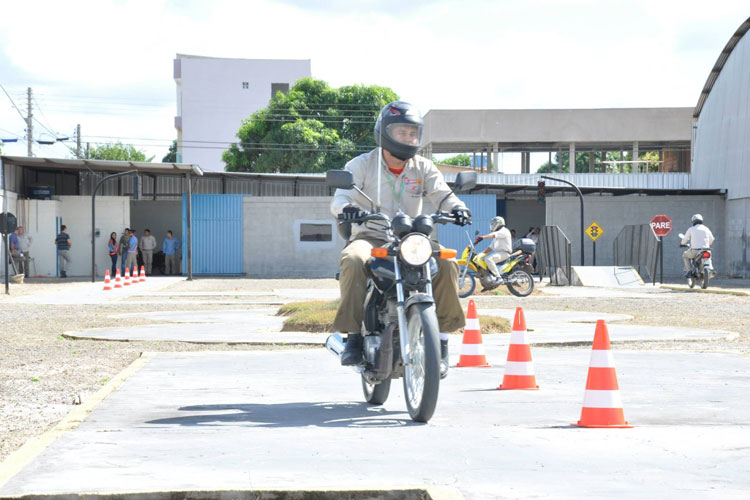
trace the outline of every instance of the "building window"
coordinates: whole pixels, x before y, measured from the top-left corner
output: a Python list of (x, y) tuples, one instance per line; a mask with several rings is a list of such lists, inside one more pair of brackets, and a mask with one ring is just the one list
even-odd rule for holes
[(332, 241), (332, 225), (329, 223), (322, 224), (306, 223), (300, 223), (299, 241), (304, 242), (328, 242)]
[(272, 83), (271, 86), (271, 97), (273, 97), (278, 93), (276, 92), (281, 92), (285, 94), (289, 91), (289, 84), (287, 83)]
[(244, 81), (243, 83), (242, 81), (242, 88), (245, 89), (249, 89), (249, 82)]

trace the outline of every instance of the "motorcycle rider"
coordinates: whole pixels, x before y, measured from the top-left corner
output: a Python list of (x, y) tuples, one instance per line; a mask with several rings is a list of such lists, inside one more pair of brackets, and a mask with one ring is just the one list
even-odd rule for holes
[(494, 280), (498, 281), (500, 278), (499, 272), (497, 268), (497, 264), (509, 258), (512, 252), (512, 236), (509, 230), (505, 226), (505, 219), (499, 215), (490, 220), (490, 233), (477, 237), (475, 244), (484, 239), (492, 239), (487, 252), (483, 259)]
[[(380, 147), (358, 156), (347, 163), (345, 169), (352, 173), (355, 185), (377, 203), (381, 211), (393, 218), (400, 210), (413, 219), (422, 213), (422, 199), (425, 195), (436, 207), (448, 195), (441, 208), (452, 212), (460, 226), (471, 222), (471, 212), (451, 190), (432, 161), (416, 154), (420, 148), (423, 125), (422, 116), (413, 105), (402, 101), (393, 101), (380, 110), (374, 129), (376, 144)], [(363, 346), (362, 326), (367, 278), (364, 270), (372, 248), (386, 245), (386, 234), (376, 223), (352, 224), (349, 240), (340, 257), (340, 283), (341, 301), (333, 324), (334, 330), (348, 334), (341, 360), (341, 365), (355, 365), (361, 362)], [(458, 297), (458, 266), (455, 259), (437, 259), (438, 272), (433, 281), (433, 291), (441, 336), (441, 377), (446, 377), (448, 370), (448, 333), (463, 327), (466, 321)], [(354, 189), (349, 190), (337, 189), (331, 204), (331, 212), (336, 217), (342, 213), (348, 221), (365, 215), (364, 207), (370, 207), (370, 203)]]
[(686, 245), (690, 242), (690, 246), (683, 254), (685, 277), (689, 278), (691, 274), (690, 267), (690, 262), (699, 254), (702, 249), (707, 249), (711, 247), (714, 240), (714, 236), (708, 227), (703, 224), (703, 216), (700, 214), (695, 214), (691, 217), (692, 225), (685, 233), (681, 241), (681, 245)]

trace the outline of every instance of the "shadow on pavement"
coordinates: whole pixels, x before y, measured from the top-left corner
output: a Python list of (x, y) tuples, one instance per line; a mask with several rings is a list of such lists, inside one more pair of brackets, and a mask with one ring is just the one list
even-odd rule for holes
[[(179, 411), (192, 412), (206, 412), (202, 414), (167, 418), (148, 421), (145, 424), (158, 425), (204, 426), (220, 426), (228, 424), (247, 424), (251, 426), (276, 428), (313, 426), (326, 427), (378, 428), (389, 427), (398, 427), (410, 425), (423, 425), (413, 422), (404, 411), (388, 411), (381, 407), (373, 406), (366, 403), (344, 402), (299, 402), (297, 403), (260, 404), (227, 404), (187, 406), (179, 408)], [(397, 418), (396, 415), (405, 415)]]

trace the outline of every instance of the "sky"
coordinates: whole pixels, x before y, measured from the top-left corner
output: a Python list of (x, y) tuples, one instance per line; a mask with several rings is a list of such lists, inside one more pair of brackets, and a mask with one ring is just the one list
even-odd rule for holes
[[(311, 59), (312, 76), (335, 87), (358, 84), (387, 86), (425, 112), (431, 109), (523, 109), (546, 108), (693, 107), (713, 65), (734, 31), (750, 14), (747, 1), (637, 0), (506, 1), (400, 0), (216, 0), (210, 1), (188, 0), (32, 0), (3, 2), (0, 12), (0, 82), (12, 99), (0, 90), (0, 139), (25, 136), (26, 88), (33, 88), (34, 139), (43, 140), (72, 136), (79, 123), (84, 145), (119, 141), (134, 145), (159, 162), (175, 137), (176, 87), (173, 78), (173, 60), (177, 53), (249, 59)], [(34, 156), (71, 157), (74, 140), (50, 146), (33, 144)], [(3, 154), (26, 155), (27, 144), (2, 144)]]

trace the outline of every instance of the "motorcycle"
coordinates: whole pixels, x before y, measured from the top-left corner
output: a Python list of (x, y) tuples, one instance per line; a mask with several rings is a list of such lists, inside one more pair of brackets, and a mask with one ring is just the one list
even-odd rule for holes
[[(687, 279), (689, 288), (694, 288), (696, 284), (700, 285), (703, 290), (708, 287), (709, 281), (715, 274), (712, 263), (712, 249), (703, 247), (695, 257), (690, 260), (690, 274)], [(680, 247), (692, 248), (689, 243), (685, 245), (680, 245)], [(681, 232), (678, 236), (681, 240), (685, 237)]]
[[(440, 354), (439, 329), (432, 289), (432, 279), (437, 273), (437, 258), (449, 259), (456, 256), (456, 250), (440, 248), (429, 240), (435, 224), (458, 223), (453, 215), (440, 211), (441, 206), (450, 195), (445, 195), (434, 215), (421, 215), (413, 219), (401, 212), (391, 219), (387, 214), (375, 211), (373, 201), (354, 184), (351, 173), (344, 170), (328, 170), (325, 180), (329, 186), (344, 189), (354, 189), (370, 201), (373, 210), (361, 217), (345, 220), (339, 215), (339, 225), (372, 222), (380, 224), (386, 232), (387, 245), (371, 250), (372, 259), (366, 267), (367, 279), (367, 290), (362, 331), (364, 337), (363, 360), (355, 369), (360, 375), (365, 400), (372, 405), (382, 405), (388, 397), (392, 380), (403, 377), (404, 396), (410, 417), (416, 422), (428, 422), (436, 408), (440, 379)], [(476, 172), (460, 172), (453, 187), (458, 191), (472, 189), (476, 184)], [(340, 334), (332, 334), (326, 341), (326, 348), (339, 359), (345, 347)]]
[(532, 273), (533, 269), (530, 263), (536, 249), (536, 245), (533, 240), (526, 238), (519, 239), (513, 246), (513, 252), (507, 260), (498, 264), (499, 277), (495, 277), (489, 270), (484, 259), (487, 251), (477, 252), (475, 245), (480, 239), (472, 241), (467, 232), (469, 244), (463, 251), (461, 258), (457, 261), (460, 267), (458, 282), (459, 288), (459, 297), (464, 298), (470, 296), (475, 290), (477, 277), (483, 287), (482, 291), (494, 289), (502, 285), (506, 286), (511, 294), (520, 297), (525, 297), (533, 293), (534, 283)]

